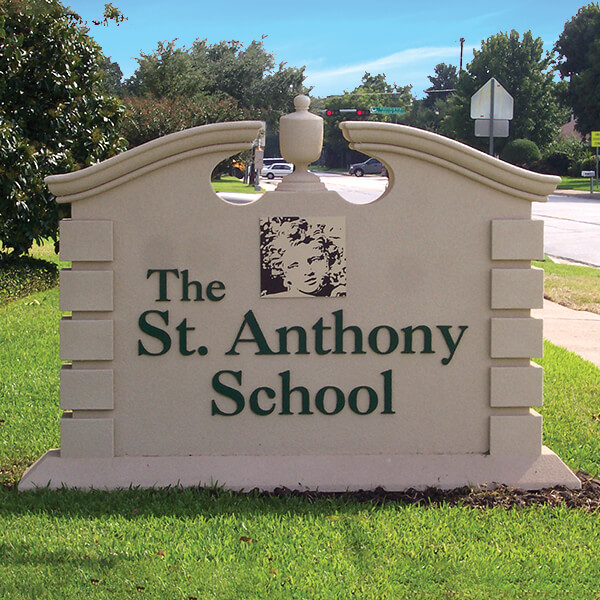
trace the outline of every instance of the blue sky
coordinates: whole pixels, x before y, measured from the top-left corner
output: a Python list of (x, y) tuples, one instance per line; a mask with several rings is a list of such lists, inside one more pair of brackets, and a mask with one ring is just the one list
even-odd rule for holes
[(90, 32), (109, 57), (118, 62), (126, 77), (132, 75), (137, 65), (135, 58), (156, 48), (158, 42), (177, 39), (177, 45), (189, 47), (196, 38), (216, 42), (222, 40), (238, 40), (246, 44), (263, 36), (266, 50), (275, 56), (276, 62), (285, 62), (290, 66), (306, 66), (307, 85), (314, 86), (312, 96), (324, 96), (352, 90), (358, 85), (364, 72), (386, 74), (388, 82), (403, 85), (411, 84), (418, 98), (429, 85), (427, 75), (431, 75), (436, 64), (444, 62), (458, 66), (460, 55), (460, 38), (465, 37), (464, 65), (471, 60), (474, 48), (479, 48), (482, 40), (501, 31), (515, 29), (521, 33), (530, 29), (534, 36), (543, 38), (547, 49), (551, 48), (564, 26), (586, 2), (579, 0), (503, 0), (499, 2), (467, 0), (408, 2), (383, 0), (326, 2), (283, 0), (276, 2), (181, 0), (112, 0), (129, 19), (121, 25), (94, 26), (91, 21), (102, 17), (104, 0), (63, 0), (90, 24)]

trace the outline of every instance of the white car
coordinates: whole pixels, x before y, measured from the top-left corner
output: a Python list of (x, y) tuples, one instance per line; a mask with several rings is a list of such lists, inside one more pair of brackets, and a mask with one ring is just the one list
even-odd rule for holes
[(277, 177), (283, 177), (293, 172), (294, 168), (293, 164), (283, 162), (285, 163), (276, 163), (269, 165), (263, 167), (261, 171), (261, 176), (270, 179)]

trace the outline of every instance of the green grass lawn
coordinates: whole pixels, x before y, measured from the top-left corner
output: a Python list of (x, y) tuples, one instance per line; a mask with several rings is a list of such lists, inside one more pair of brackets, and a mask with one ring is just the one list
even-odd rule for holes
[[(563, 176), (562, 181), (559, 185), (558, 183), (557, 189), (588, 191), (590, 190), (590, 178), (575, 177)], [(600, 191), (600, 185), (596, 184), (594, 186), (594, 191)]]
[(544, 268), (544, 296), (548, 299), (576, 310), (584, 310), (595, 313), (600, 315), (600, 269), (592, 267), (555, 263), (547, 258), (545, 261), (534, 261), (531, 265)]
[(212, 180), (211, 184), (215, 192), (227, 192), (244, 193), (255, 194), (262, 193), (265, 191), (263, 190), (256, 191), (252, 185), (245, 184), (240, 180), (232, 176), (223, 176), (220, 180)]
[[(251, 493), (247, 495), (204, 489), (129, 490), (85, 493), (69, 490), (18, 493), (15, 487), (25, 468), (50, 448), (59, 446), (58, 324), (60, 315), (56, 288), (7, 303), (0, 312), (0, 599), (161, 599), (395, 599), (600, 599), (600, 513), (560, 506), (477, 509), (462, 505), (359, 502), (352, 498), (314, 498), (290, 495), (273, 497)], [(600, 369), (567, 351), (545, 342), (544, 371), (544, 443), (557, 452), (573, 469), (600, 476)]]

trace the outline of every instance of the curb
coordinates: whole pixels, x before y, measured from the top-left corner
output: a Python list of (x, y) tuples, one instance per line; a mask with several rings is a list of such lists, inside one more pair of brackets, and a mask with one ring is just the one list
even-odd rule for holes
[(550, 195), (557, 196), (561, 196), (581, 199), (600, 200), (600, 191), (592, 193), (591, 195), (589, 191), (573, 190), (557, 190)]

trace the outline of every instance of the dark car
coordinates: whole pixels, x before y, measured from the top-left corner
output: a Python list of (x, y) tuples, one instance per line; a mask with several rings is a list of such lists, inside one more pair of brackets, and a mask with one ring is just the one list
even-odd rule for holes
[(361, 177), (366, 174), (382, 174), (384, 166), (380, 161), (374, 158), (370, 158), (364, 162), (351, 165), (349, 169), (349, 174)]

